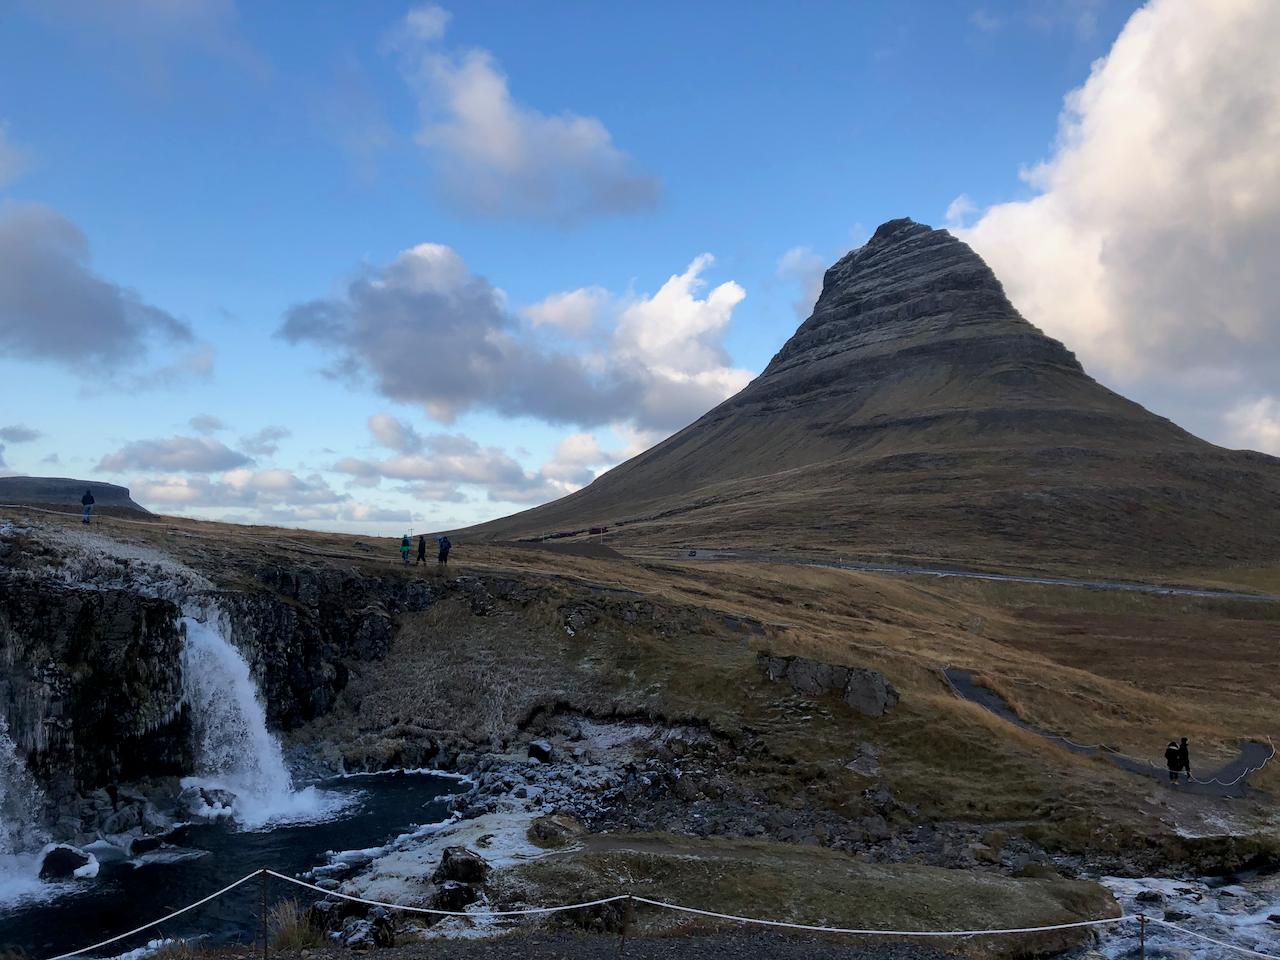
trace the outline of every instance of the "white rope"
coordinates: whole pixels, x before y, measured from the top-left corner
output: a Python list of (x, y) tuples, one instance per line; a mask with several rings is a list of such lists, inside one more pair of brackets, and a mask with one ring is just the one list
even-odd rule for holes
[(65, 960), (111, 944), (170, 920), (207, 903), (223, 895), (266, 871), (259, 869), (212, 894), (187, 906), (181, 908), (159, 919), (155, 920), (129, 931), (84, 948), (58, 955), (49, 960)]
[(1125, 915), (1118, 917), (1025, 928), (1014, 928), (936, 931), (916, 931), (846, 928), (804, 924), (759, 919), (726, 914), (678, 905), (637, 896), (632, 896), (635, 902), (670, 910), (740, 923), (817, 932), (872, 936), (899, 937), (961, 937), (1044, 932), (1075, 928), (1094, 927), (1120, 923), (1137, 919), (1136, 915)]
[(327, 890), (314, 884), (263, 867), (193, 903), (134, 929), (83, 948), (58, 955), (48, 960), (67, 960), (112, 944), (175, 918), (220, 897), (257, 876), (270, 876), (324, 895), (362, 904), (413, 913), (477, 919), (545, 915), (626, 901), (643, 904), (662, 909), (737, 923), (813, 932), (865, 936), (913, 938), (953, 938), (1041, 933), (1073, 929), (1096, 928), (1136, 921), (1156, 924), (1219, 946), (1265, 960), (1280, 960), (1276, 955), (1264, 953), (1215, 939), (1170, 922), (1133, 914), (1115, 917), (1030, 927), (930, 931), (840, 927), (761, 919), (699, 909), (634, 895), (616, 895), (573, 904), (502, 911), (449, 911), (395, 904)]
[(612, 903), (628, 899), (627, 895), (617, 895), (590, 901), (559, 906), (532, 908), (504, 911), (451, 911), (396, 904), (359, 897), (325, 889), (302, 880), (267, 869), (264, 872), (271, 876), (318, 892), (325, 895), (363, 904), (408, 912), (442, 916), (480, 918), (489, 918), (551, 914)]
[(1277, 955), (1264, 953), (1215, 939), (1167, 921), (1148, 917), (1146, 919), (1148, 923), (1155, 924), (1169, 928), (1213, 944), (1248, 955), (1261, 958), (1265, 960), (1278, 960)]
[(1217, 784), (1225, 786), (1232, 786), (1264, 768), (1276, 755), (1276, 748), (1273, 740), (1269, 735), (1267, 739), (1270, 746), (1270, 754), (1258, 766), (1247, 769), (1231, 781), (1223, 781), (1217, 778), (1213, 778), (1206, 780), (1193, 777), (1188, 778), (1198, 784)]
[[(83, 515), (71, 511), (47, 509), (25, 504), (16, 504), (0, 503), (0, 508), (14, 509), (31, 511), (75, 519), (79, 519)], [(147, 526), (163, 526), (167, 525), (165, 520), (143, 520), (123, 517), (102, 513), (93, 516), (93, 522), (108, 520)], [(185, 520), (195, 520), (195, 518), (178, 518)]]

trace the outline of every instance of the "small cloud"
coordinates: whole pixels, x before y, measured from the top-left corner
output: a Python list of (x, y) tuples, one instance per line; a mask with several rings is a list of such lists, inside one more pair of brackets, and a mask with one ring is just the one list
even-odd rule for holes
[(971, 13), (969, 19), (971, 24), (979, 30), (985, 33), (994, 33), (1001, 29), (1004, 24), (1003, 18), (992, 13), (984, 7), (979, 7)]
[(279, 441), (291, 436), (291, 431), (287, 428), (280, 426), (267, 426), (253, 434), (241, 438), (241, 448), (251, 455), (271, 456), (278, 450)]
[(189, 419), (188, 425), (197, 432), (203, 435), (207, 435), (226, 430), (227, 426), (222, 420), (215, 416), (207, 414), (199, 414)]
[(809, 316), (821, 292), (827, 261), (808, 246), (797, 246), (788, 250), (779, 258), (776, 268), (776, 274), (782, 280), (798, 284), (801, 291), (800, 298), (793, 304), (797, 317), (803, 319)]
[(381, 445), (396, 452), (408, 454), (420, 451), (424, 445), (424, 440), (411, 425), (388, 414), (381, 413), (370, 416), (368, 426), (376, 441)]
[(46, 464), (57, 465), (60, 463), (60, 458), (58, 453), (54, 452), (42, 458), (41, 462)]
[(0, 429), (0, 439), (10, 443), (21, 443), (34, 441), (43, 435), (39, 432), (21, 425), (10, 425)]
[(964, 228), (967, 220), (980, 209), (966, 193), (962, 193), (951, 201), (945, 213), (945, 218), (947, 226), (952, 229)]
[(131, 470), (162, 470), (209, 473), (223, 471), (241, 467), (251, 462), (249, 458), (217, 441), (204, 437), (178, 437), (164, 439), (141, 440), (128, 444), (115, 453), (104, 456), (97, 466), (98, 470), (112, 472)]
[(419, 99), (421, 121), (416, 140), (429, 152), (441, 198), (461, 212), (482, 217), (505, 217), (572, 223), (597, 216), (627, 213), (654, 207), (661, 192), (660, 180), (638, 169), (632, 159), (616, 146), (602, 121), (566, 111), (550, 116), (513, 99), (506, 76), (488, 51), (474, 48), (452, 53), (440, 48), (449, 15), (437, 5), (426, 5), (410, 11), (402, 21), (393, 43), (404, 58), (404, 74)]

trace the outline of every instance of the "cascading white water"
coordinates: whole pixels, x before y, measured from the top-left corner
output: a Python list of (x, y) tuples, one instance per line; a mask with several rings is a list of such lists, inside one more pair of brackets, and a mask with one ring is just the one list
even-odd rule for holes
[(235, 796), (229, 807), (206, 804), (193, 812), (207, 816), (230, 815), (243, 826), (252, 829), (274, 824), (322, 818), (337, 812), (337, 797), (309, 788), (296, 792), (283, 758), (280, 742), (267, 728), (265, 712), (246, 661), (229, 639), (230, 627), (223, 616), (211, 616), (206, 622), (184, 617), (183, 680), (185, 696), (190, 707), (195, 739), (196, 775), (182, 780), (183, 786), (203, 787), (205, 796), (215, 789)]
[(48, 838), (39, 826), (40, 811), (43, 806), (43, 795), (29, 772), (10, 735), (5, 717), (0, 713), (0, 905), (22, 899), (38, 891), (41, 886), (38, 877), (40, 853)]

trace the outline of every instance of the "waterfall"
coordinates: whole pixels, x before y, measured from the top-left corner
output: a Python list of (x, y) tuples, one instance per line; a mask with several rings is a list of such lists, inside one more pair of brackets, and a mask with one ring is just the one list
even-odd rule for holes
[(38, 877), (40, 853), (47, 839), (39, 824), (40, 813), (44, 804), (44, 798), (10, 736), (5, 717), (0, 712), (0, 904), (8, 903), (36, 892), (41, 887)]
[(284, 762), (280, 741), (267, 729), (265, 712), (246, 661), (229, 639), (230, 627), (226, 617), (214, 615), (204, 622), (188, 617), (183, 619), (185, 640), (182, 657), (184, 694), (190, 708), (195, 740), (196, 775), (182, 780), (183, 787), (198, 787), (192, 812), (205, 816), (230, 816), (246, 828), (324, 818), (337, 812), (337, 797), (312, 788), (296, 791)]

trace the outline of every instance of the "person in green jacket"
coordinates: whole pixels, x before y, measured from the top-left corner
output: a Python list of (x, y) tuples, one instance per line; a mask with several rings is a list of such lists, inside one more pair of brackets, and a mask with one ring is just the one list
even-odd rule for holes
[(407, 533), (402, 536), (400, 546), (400, 550), (404, 564), (409, 566), (410, 562), (411, 541)]

